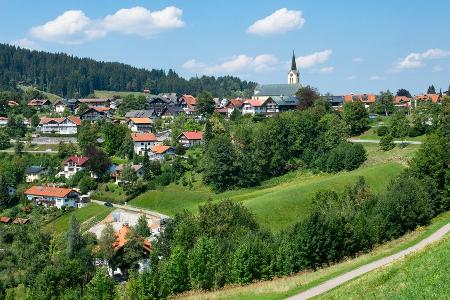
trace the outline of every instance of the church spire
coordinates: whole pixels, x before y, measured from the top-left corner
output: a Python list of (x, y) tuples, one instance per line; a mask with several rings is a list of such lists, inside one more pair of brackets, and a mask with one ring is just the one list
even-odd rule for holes
[(295, 54), (293, 49), (292, 61), (291, 66), (291, 70), (295, 71), (297, 70), (296, 63)]

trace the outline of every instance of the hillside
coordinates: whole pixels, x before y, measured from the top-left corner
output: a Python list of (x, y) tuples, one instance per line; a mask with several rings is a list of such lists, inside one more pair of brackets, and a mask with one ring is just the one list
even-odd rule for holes
[(146, 88), (150, 88), (154, 93), (165, 92), (187, 93), (196, 95), (202, 90), (208, 90), (218, 97), (232, 96), (236, 93), (252, 93), (256, 83), (243, 81), (236, 77), (226, 76), (216, 78), (212, 76), (205, 76), (198, 78), (184, 79), (172, 70), (166, 71), (162, 70), (137, 68), (123, 63), (98, 61), (88, 58), (80, 58), (62, 53), (52, 53), (40, 51), (33, 51), (5, 44), (0, 44), (0, 88), (12, 88), (18, 82), (23, 82), (35, 85), (41, 90), (66, 97), (84, 97), (98, 90), (141, 92)]

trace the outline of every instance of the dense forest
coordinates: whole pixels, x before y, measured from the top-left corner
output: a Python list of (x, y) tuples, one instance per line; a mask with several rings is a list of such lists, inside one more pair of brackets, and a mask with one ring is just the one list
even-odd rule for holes
[(187, 80), (181, 77), (171, 69), (167, 72), (163, 70), (149, 70), (115, 62), (101, 62), (86, 58), (80, 58), (61, 53), (51, 53), (40, 51), (33, 51), (5, 44), (0, 44), (0, 89), (12, 88), (19, 82), (35, 85), (40, 89), (66, 97), (84, 97), (96, 90), (132, 91), (141, 91), (149, 87), (152, 93), (168, 92), (185, 93), (196, 95), (203, 90), (207, 90), (217, 97), (247, 96), (252, 93), (257, 83), (244, 81), (236, 77), (228, 76), (219, 77), (209, 76), (204, 76)]

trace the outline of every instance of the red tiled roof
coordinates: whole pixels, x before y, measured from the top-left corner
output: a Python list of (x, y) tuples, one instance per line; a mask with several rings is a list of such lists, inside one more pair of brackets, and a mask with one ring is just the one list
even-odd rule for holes
[(407, 102), (411, 101), (411, 98), (409, 98), (406, 96), (396, 96), (394, 99), (394, 103), (398, 104)]
[(32, 186), (24, 192), (24, 194), (29, 195), (43, 196), (54, 197), (61, 197), (59, 198), (65, 197), (71, 192), (74, 190), (67, 188), (52, 187), (44, 186)]
[(130, 118), (130, 121), (134, 122), (136, 124), (152, 124), (153, 122), (150, 118), (146, 117), (141, 117), (143, 118)]
[(0, 222), (8, 224), (6, 223), (9, 223), (11, 220), (11, 218), (5, 216), (1, 216), (3, 217), (0, 217)]
[(152, 133), (133, 133), (131, 134), (133, 142), (152, 142), (157, 141), (157, 140), (156, 136)]
[(47, 124), (53, 121), (59, 124), (60, 123), (61, 123), (66, 119), (64, 118), (55, 118), (41, 117), (39, 125), (40, 124)]
[(189, 107), (190, 106), (195, 106), (196, 104), (196, 98), (194, 96), (190, 95), (182, 95), (182, 97)]
[(74, 162), (76, 165), (83, 166), (89, 159), (89, 157), (81, 156), (72, 156), (64, 160), (64, 164), (66, 164), (70, 161)]
[(189, 140), (202, 140), (203, 136), (203, 133), (200, 131), (189, 131), (185, 132), (181, 132), (183, 133), (179, 136), (183, 135)]
[(219, 108), (215, 109), (215, 112), (222, 113), (227, 113), (228, 112), (228, 108), (224, 107), (223, 108)]
[[(120, 249), (127, 244), (128, 240), (127, 239), (127, 235), (130, 230), (130, 226), (124, 225), (116, 234), (116, 240), (113, 244), (113, 248), (116, 250)], [(144, 238), (143, 245), (143, 249), (148, 252), (151, 252), (152, 248), (150, 242), (145, 239)]]
[(152, 148), (151, 149), (152, 152), (158, 154), (162, 154), (166, 152), (173, 147), (169, 146), (159, 145), (157, 145)]
[(437, 103), (440, 99), (440, 95), (438, 94), (424, 94), (420, 95), (416, 95), (414, 98), (417, 100), (430, 100), (434, 103)]
[(239, 99), (232, 99), (227, 105), (227, 107), (232, 107), (230, 106), (237, 107), (241, 107), (243, 105), (244, 101)]
[(348, 95), (344, 95), (344, 101), (347, 102), (352, 102), (355, 100), (357, 100), (366, 103), (375, 103), (376, 101), (376, 95), (372, 94), (350, 94)]
[(109, 107), (101, 107), (89, 106), (89, 108), (94, 110), (98, 112), (106, 112), (111, 110), (111, 108)]
[(244, 101), (244, 104), (247, 103), (251, 105), (253, 107), (259, 107), (263, 106), (266, 101), (268, 101), (266, 100), (268, 99), (264, 100), (249, 99)]
[(73, 116), (68, 116), (67, 118), (71, 121), (78, 126), (80, 126), (82, 121), (81, 120), (79, 117)]

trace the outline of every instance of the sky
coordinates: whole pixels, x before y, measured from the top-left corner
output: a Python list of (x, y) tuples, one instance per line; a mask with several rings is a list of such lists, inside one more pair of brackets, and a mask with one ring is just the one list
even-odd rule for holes
[(120, 1), (108, 0), (38, 0), (0, 0), (0, 42), (18, 45), (26, 48), (54, 52), (61, 52), (104, 61), (116, 61), (148, 69), (172, 69), (184, 77), (207, 75), (231, 75), (261, 83), (286, 83), (293, 49), (295, 51), (302, 84), (314, 86), (322, 93), (344, 94), (351, 93), (376, 93), (388, 89), (394, 92), (400, 88), (406, 88), (413, 94), (424, 93), (430, 84), (446, 92), (450, 83), (450, 41), (448, 37), (450, 28), (450, 0), (426, 0), (329, 1), (321, 0), (228, 0), (224, 1), (196, 0), (167, 1), (163, 0)]

